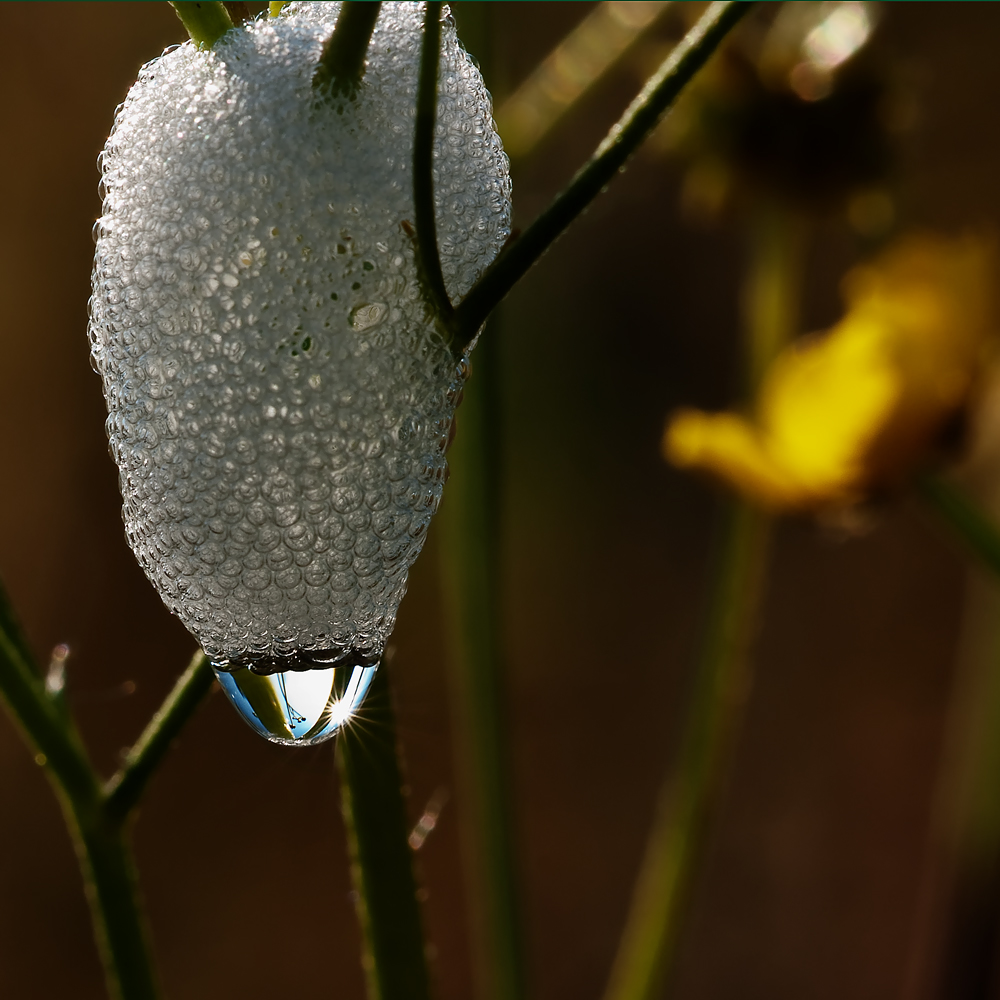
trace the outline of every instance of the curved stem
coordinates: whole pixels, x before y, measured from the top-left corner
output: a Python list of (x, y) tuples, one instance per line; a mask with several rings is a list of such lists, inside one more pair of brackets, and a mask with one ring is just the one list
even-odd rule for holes
[(223, 3), (216, 0), (199, 0), (195, 3), (188, 0), (170, 0), (171, 4), (192, 40), (201, 48), (210, 49), (220, 37), (234, 26), (229, 14)]
[(365, 69), (366, 54), (374, 28), (380, 12), (381, 3), (344, 0), (341, 7), (333, 33), (325, 45), (313, 78), (313, 87), (329, 86), (332, 94), (339, 94), (353, 98), (361, 82)]
[(433, 152), (437, 107), (442, 2), (428, 2), (426, 6), (417, 98), (413, 161), (413, 179), (416, 233), (415, 246), (417, 267), (422, 287), (435, 314), (449, 333), (454, 311), (444, 283), (437, 238), (433, 170)]
[(340, 774), (342, 806), (347, 831), (358, 916), (362, 931), (368, 1000), (430, 1000), (430, 989), (420, 909), (408, 838), (410, 827), (407, 819), (388, 673), (385, 665), (379, 667), (364, 705), (352, 723), (337, 738), (337, 757)]
[(122, 822), (137, 805), (152, 775), (166, 754), (171, 744), (210, 690), (215, 678), (204, 654), (199, 650), (189, 665), (137, 741), (127, 753), (123, 766), (107, 783), (104, 790), (106, 814), (114, 821)]
[(641, 92), (570, 184), (517, 240), (498, 257), (455, 310), (460, 350), (464, 350), (490, 312), (612, 179), (650, 132), (683, 88), (714, 52), (729, 31), (754, 5), (740, 0), (716, 0), (649, 80)]

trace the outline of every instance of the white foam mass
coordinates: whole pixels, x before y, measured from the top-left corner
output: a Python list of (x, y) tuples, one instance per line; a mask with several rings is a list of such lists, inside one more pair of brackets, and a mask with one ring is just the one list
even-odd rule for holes
[[(401, 223), (414, 221), (411, 164), (423, 10), (418, 3), (384, 3), (371, 41), (366, 72), (356, 100), (317, 101), (311, 78), (341, 5), (293, 3), (280, 14), (229, 32), (207, 53), (186, 42), (145, 66), (121, 107), (101, 158), (103, 214), (97, 226), (90, 329), (93, 363), (104, 381), (111, 451), (119, 466), (127, 539), (151, 582), (216, 663), (228, 668), (250, 663), (260, 672), (378, 659), (443, 488), (447, 439), (465, 371), (435, 329), (420, 292), (411, 241)], [(481, 75), (444, 18), (434, 165), (439, 240), (446, 285), (453, 300), (461, 299), (510, 235), (510, 180)]]

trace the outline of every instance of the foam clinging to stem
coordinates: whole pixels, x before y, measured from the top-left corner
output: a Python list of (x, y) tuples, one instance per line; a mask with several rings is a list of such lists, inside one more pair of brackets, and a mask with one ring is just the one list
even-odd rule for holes
[[(412, 246), (402, 224), (414, 219), (411, 160), (422, 19), (420, 3), (384, 4), (372, 38), (365, 75), (354, 100), (318, 100), (311, 78), (340, 10), (338, 3), (295, 3), (280, 15), (227, 33), (209, 53), (185, 43), (144, 67), (121, 109), (101, 159), (104, 207), (98, 226), (90, 330), (94, 363), (104, 382), (111, 449), (119, 468), (127, 537), (141, 565), (165, 601), (218, 663), (254, 662), (259, 670), (303, 668), (344, 657), (367, 663), (379, 657), (444, 483), (446, 441), (465, 370), (439, 336), (418, 284)], [(458, 301), (493, 259), (510, 232), (510, 182), (486, 91), (449, 18), (443, 26), (434, 155), (438, 237), (447, 292)]]

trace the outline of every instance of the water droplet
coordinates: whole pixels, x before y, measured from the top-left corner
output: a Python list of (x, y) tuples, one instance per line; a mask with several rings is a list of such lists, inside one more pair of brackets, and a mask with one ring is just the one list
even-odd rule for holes
[(377, 666), (347, 665), (301, 670), (290, 670), (262, 675), (242, 666), (230, 671), (213, 667), (221, 686), (238, 712), (254, 730), (271, 742), (299, 746), (315, 745), (331, 738), (350, 720), (362, 703), (372, 682)]

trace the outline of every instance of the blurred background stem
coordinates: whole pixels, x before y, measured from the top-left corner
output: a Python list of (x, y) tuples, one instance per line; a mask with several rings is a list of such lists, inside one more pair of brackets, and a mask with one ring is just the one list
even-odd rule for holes
[(451, 670), (450, 694), (455, 732), (455, 759), (459, 779), (469, 906), (471, 910), (479, 996), (492, 1000), (516, 1000), (526, 994), (514, 857), (512, 805), (509, 784), (505, 700), (502, 680), (504, 668), (501, 575), (500, 392), (498, 346), (500, 318), (494, 314), (476, 351), (474, 375), (467, 388), (449, 461), (453, 470), (441, 516), (442, 568)]
[[(604, 1000), (653, 1000), (674, 973), (692, 892), (710, 834), (712, 817), (725, 783), (752, 678), (750, 652), (765, 581), (770, 533), (770, 517), (741, 500), (727, 498), (723, 503), (706, 620), (675, 760), (659, 794), (656, 815), (633, 895), (631, 906)], [(746, 343), (743, 389), (746, 398), (751, 398), (762, 374), (773, 357), (795, 332), (802, 274), (803, 227), (794, 216), (774, 205), (761, 205), (751, 222), (748, 276), (745, 288)]]
[(944, 738), (943, 764), (939, 775), (923, 896), (906, 993), (907, 1000), (988, 1000), (997, 994), (1000, 933), (1000, 745), (1000, 532), (989, 512), (998, 508), (995, 498), (982, 507), (950, 479), (940, 476), (925, 476), (920, 483), (921, 496), (951, 528), (980, 562), (969, 574), (966, 599), (966, 619)]
[[(449, 454), (450, 478), (440, 516), (441, 570), (449, 650), (450, 702), (454, 733), (454, 760), (461, 793), (457, 796), (462, 830), (462, 847), (477, 996), (483, 1000), (522, 1000), (527, 991), (514, 841), (514, 812), (510, 784), (504, 675), (502, 569), (502, 367), (503, 306), (494, 310), (475, 350), (473, 369), (457, 419), (457, 431)], [(496, 103), (505, 92), (503, 69), (495, 58), (489, 3), (462, 3), (455, 8), (462, 39), (477, 59)]]

